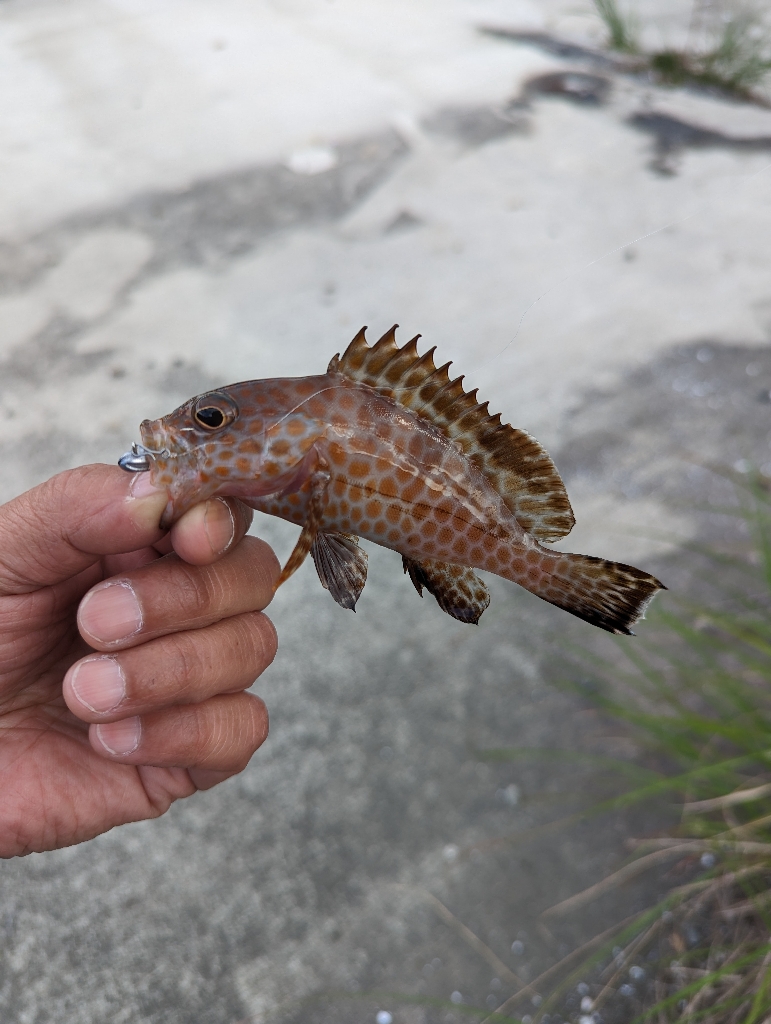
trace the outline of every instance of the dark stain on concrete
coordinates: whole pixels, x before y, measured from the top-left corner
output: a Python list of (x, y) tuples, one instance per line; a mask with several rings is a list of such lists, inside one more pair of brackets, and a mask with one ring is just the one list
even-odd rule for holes
[(111, 348), (80, 354), (73, 351), (74, 343), (89, 324), (74, 320), (63, 314), (56, 314), (38, 333), (17, 346), (5, 360), (0, 360), (0, 387), (9, 387), (19, 383), (36, 384), (55, 377), (68, 377), (89, 373), (109, 359), (112, 354)]
[(606, 102), (611, 91), (612, 83), (607, 77), (580, 71), (563, 71), (537, 76), (528, 80), (524, 88), (524, 96), (528, 98), (541, 96), (562, 98), (586, 106), (600, 106)]
[(417, 229), (423, 226), (424, 220), (408, 210), (401, 210), (386, 227), (384, 231), (385, 234), (396, 234)]
[[(611, 54), (561, 39), (548, 33), (520, 31), (497, 26), (483, 26), (479, 30), (487, 35), (536, 48), (545, 53), (576, 64), (578, 68), (538, 76), (526, 85), (521, 96), (512, 101), (510, 109), (526, 106), (529, 100), (538, 95), (551, 95), (590, 105), (602, 105), (608, 98), (611, 85), (608, 75), (624, 75), (642, 85), (651, 84), (650, 58), (646, 56)], [(654, 111), (639, 111), (626, 120), (629, 126), (653, 136), (653, 154), (649, 167), (657, 174), (670, 176), (677, 173), (679, 158), (685, 150), (720, 148), (738, 152), (766, 152), (771, 150), (771, 137), (764, 136), (738, 137), (700, 126), (667, 114)], [(692, 81), (687, 88), (693, 93), (710, 96), (716, 95), (713, 87)], [(747, 103), (749, 99), (735, 101)]]
[(0, 242), (0, 292), (16, 291), (29, 286), (45, 271), (55, 265), (76, 239), (94, 230), (120, 228), (143, 232), (154, 242), (154, 257), (141, 273), (146, 275), (181, 266), (200, 265), (215, 266), (251, 251), (261, 240), (277, 232), (297, 226), (331, 221), (344, 215), (389, 174), (409, 150), (397, 132), (389, 131), (338, 145), (336, 167), (315, 175), (299, 175), (279, 164), (251, 168), (196, 182), (185, 188), (140, 194), (120, 207), (77, 214), (27, 240)]
[(534, 47), (544, 53), (564, 59), (584, 62), (602, 70), (611, 71), (636, 71), (645, 65), (640, 59), (630, 56), (612, 54), (562, 39), (546, 32), (526, 31), (494, 26), (480, 26), (479, 31), (484, 34), (496, 38)]
[(627, 122), (634, 128), (653, 137), (654, 152), (650, 167), (659, 174), (670, 175), (676, 173), (678, 157), (687, 149), (720, 149), (750, 153), (771, 151), (771, 136), (737, 137), (689, 123), (673, 116), (653, 111), (635, 113)]
[[(126, 300), (135, 286), (147, 278), (181, 266), (204, 265), (215, 269), (249, 252), (268, 236), (294, 227), (328, 222), (343, 216), (391, 173), (407, 151), (406, 144), (392, 131), (339, 145), (337, 166), (313, 176), (298, 175), (278, 164), (225, 174), (178, 191), (160, 191), (138, 196), (119, 208), (78, 214), (21, 243), (0, 242), (0, 293), (11, 293), (31, 287), (42, 274), (56, 265), (79, 239), (98, 230), (121, 228), (141, 232), (152, 240), (154, 255), (118, 293), (110, 309), (91, 320), (79, 321), (57, 312), (34, 337), (25, 339), (0, 364), (0, 391), (22, 384), (37, 384), (54, 375), (72, 377), (90, 373), (112, 357), (111, 348), (79, 355), (74, 348), (83, 333), (108, 320)], [(180, 400), (213, 384), (194, 370), (168, 375), (158, 383), (161, 391), (177, 394)]]
[(521, 111), (513, 107), (477, 106), (479, 107), (448, 107), (437, 111), (423, 121), (422, 126), (428, 133), (451, 138), (470, 148), (474, 148), (515, 133), (520, 134), (528, 132), (528, 123)]

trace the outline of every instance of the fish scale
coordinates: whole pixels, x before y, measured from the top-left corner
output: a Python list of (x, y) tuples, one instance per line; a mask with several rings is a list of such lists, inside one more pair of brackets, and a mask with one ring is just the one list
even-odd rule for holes
[(310, 552), (323, 584), (344, 607), (354, 608), (366, 578), (366, 556), (357, 544), (360, 537), (399, 552), (417, 592), (429, 589), (444, 610), (462, 621), (476, 622), (489, 603), (488, 590), (472, 570), (483, 569), (516, 583), (545, 600), (611, 632), (628, 633), (662, 583), (640, 569), (588, 556), (554, 551), (543, 543), (565, 535), (573, 525), (573, 514), (562, 481), (546, 451), (526, 432), (507, 426), (446, 370), (433, 364), (432, 350), (419, 356), (416, 338), (399, 348), (393, 328), (370, 347), (363, 329), (323, 375), (242, 382), (193, 398), (168, 416), (141, 424), (142, 450), (148, 453), (145, 467), (170, 496), (160, 525), (167, 529), (192, 505), (216, 494), (238, 497), (252, 507), (302, 526), (301, 534), (278, 582), (288, 579)]

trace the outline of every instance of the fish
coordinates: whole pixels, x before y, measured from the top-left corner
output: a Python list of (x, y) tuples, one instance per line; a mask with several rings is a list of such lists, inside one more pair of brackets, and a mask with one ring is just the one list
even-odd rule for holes
[(403, 569), (419, 594), (431, 593), (443, 611), (459, 621), (476, 625), (490, 602), (490, 590), (474, 570), (487, 571), (515, 583), (544, 600), (597, 627), (616, 634), (629, 634), (663, 584), (641, 569), (593, 556), (564, 552), (548, 546), (568, 535), (576, 520), (562, 480), (548, 452), (527, 432), (504, 423), (474, 391), (464, 391), (463, 376), (451, 379), (448, 364), (434, 365), (435, 346), (419, 354), (419, 334), (400, 348), (395, 325), (371, 346), (362, 327), (343, 354), (335, 354), (323, 375), (246, 381), (216, 389), (190, 399), (170, 414), (140, 425), (141, 442), (119, 459), (122, 469), (150, 472), (153, 483), (168, 490), (169, 499), (159, 525), (167, 530), (193, 505), (213, 496), (234, 496), (259, 511), (285, 519), (302, 529), (275, 586), (283, 584), (310, 555), (321, 583), (342, 608), (354, 610), (367, 580), (367, 556), (359, 542), (362, 538), (401, 554)]

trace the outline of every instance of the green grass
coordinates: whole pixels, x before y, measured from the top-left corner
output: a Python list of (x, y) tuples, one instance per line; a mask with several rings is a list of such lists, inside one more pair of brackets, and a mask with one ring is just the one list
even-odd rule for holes
[(759, 86), (771, 69), (771, 51), (768, 40), (760, 31), (759, 22), (749, 14), (739, 14), (724, 24), (719, 39), (705, 53), (690, 53), (686, 51), (665, 50), (651, 55), (649, 64), (662, 82), (675, 85), (692, 83), (715, 88), (743, 96), (750, 96), (753, 88)]
[(757, 99), (755, 92), (771, 70), (771, 41), (762, 21), (753, 7), (741, 4), (732, 4), (732, 12), (724, 19), (713, 22), (708, 44), (703, 49), (688, 48), (680, 50), (669, 48), (642, 55), (638, 39), (638, 23), (632, 14), (623, 14), (615, 0), (594, 0), (594, 5), (607, 30), (609, 47), (619, 52), (640, 55), (645, 59), (651, 72), (661, 83), (671, 85), (696, 85), (717, 90), (746, 99)]
[(632, 16), (622, 14), (615, 0), (594, 0), (594, 5), (608, 32), (609, 44), (615, 50), (628, 53), (637, 53), (639, 49), (637, 41), (636, 23)]
[(723, 27), (722, 34), (716, 45), (696, 63), (697, 70), (704, 81), (727, 85), (734, 90), (746, 91), (759, 84), (771, 68), (771, 55), (768, 38), (762, 32), (760, 23), (749, 11), (738, 14), (727, 21)]

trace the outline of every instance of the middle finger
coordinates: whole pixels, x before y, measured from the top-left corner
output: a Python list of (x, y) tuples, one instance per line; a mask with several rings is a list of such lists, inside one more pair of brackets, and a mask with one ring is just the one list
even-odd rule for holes
[(205, 628), (168, 635), (119, 653), (92, 655), (74, 664), (66, 674), (63, 689), (65, 700), (72, 712), (86, 722), (113, 721), (154, 711), (173, 705), (199, 703), (216, 695), (235, 692), (248, 688), (273, 660), (277, 649), (276, 632), (270, 620), (263, 613), (251, 612), (225, 619)]
[(277, 559), (267, 544), (257, 538), (247, 537), (220, 560), (210, 565), (189, 565), (174, 553), (99, 584), (85, 595), (78, 612), (78, 625), (82, 636), (95, 650), (108, 651), (135, 646), (155, 637), (174, 632), (199, 628), (228, 617), (246, 612), (262, 610), (271, 601), (279, 569)]

